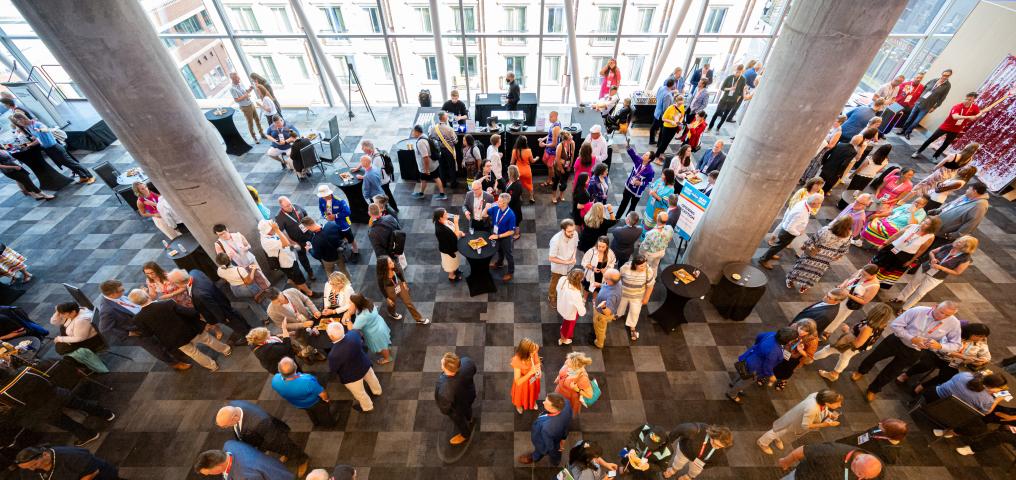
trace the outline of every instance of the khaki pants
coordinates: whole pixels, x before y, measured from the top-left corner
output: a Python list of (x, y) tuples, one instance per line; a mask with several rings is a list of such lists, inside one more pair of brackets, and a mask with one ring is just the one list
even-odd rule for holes
[(346, 388), (350, 391), (354, 398), (359, 404), (363, 411), (370, 411), (374, 408), (372, 400), (365, 390), (364, 383), (366, 382), (367, 386), (376, 397), (382, 394), (382, 389), (378, 380), (372, 368), (370, 368), (363, 378), (353, 382), (344, 384)]
[(562, 278), (564, 275), (557, 273), (552, 272), (551, 274), (549, 287), (548, 290), (548, 296), (550, 307), (552, 311), (556, 311), (557, 295), (556, 287), (560, 278)]
[(605, 337), (608, 323), (614, 321), (616, 317), (613, 314), (609, 315), (594, 310), (593, 319), (593, 329), (595, 337), (594, 345), (598, 348), (603, 348), (605, 343)]
[[(252, 105), (240, 106), (240, 108), (246, 120), (250, 132), (254, 140), (257, 141), (260, 137), (264, 136), (260, 122), (260, 118), (253, 103)], [(257, 126), (257, 130), (254, 129), (255, 123)]]
[(224, 354), (230, 351), (230, 347), (203, 331), (192, 339), (188, 344), (179, 347), (180, 351), (192, 359), (201, 366), (210, 370), (214, 370), (218, 368), (217, 363), (197, 348), (197, 344), (200, 343), (208, 346), (219, 353)]

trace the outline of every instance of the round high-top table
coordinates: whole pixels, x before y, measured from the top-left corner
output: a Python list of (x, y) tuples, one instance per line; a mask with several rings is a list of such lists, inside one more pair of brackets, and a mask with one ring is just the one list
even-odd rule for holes
[(209, 110), (205, 112), (205, 118), (216, 128), (224, 142), (226, 147), (226, 153), (232, 155), (242, 155), (254, 148), (246, 142), (240, 134), (235, 125), (233, 118), (236, 110), (227, 106), (221, 113), (216, 113), (215, 109)]
[(33, 146), (23, 150), (15, 151), (10, 151), (10, 155), (20, 161), (32, 171), (37, 179), (41, 190), (57, 191), (73, 182), (73, 179), (60, 173), (60, 171), (56, 169), (44, 158), (42, 149), (38, 146)]
[(465, 281), (469, 288), (470, 296), (496, 292), (497, 290), (490, 273), (489, 262), (496, 252), (496, 245), (487, 240), (488, 244), (483, 247), (478, 251), (470, 247), (468, 242), (477, 238), (487, 238), (492, 233), (485, 231), (476, 231), (472, 234), (467, 234), (458, 240), (458, 252), (466, 258), (470, 266), (470, 272)]
[(664, 303), (657, 309), (649, 314), (650, 318), (660, 324), (668, 334), (677, 329), (678, 324), (687, 323), (684, 313), (684, 308), (690, 300), (703, 297), (709, 292), (711, 287), (709, 279), (704, 273), (700, 272), (697, 278), (691, 282), (686, 284), (679, 280), (674, 274), (678, 269), (683, 269), (689, 274), (693, 275), (697, 268), (686, 264), (676, 264), (663, 269), (658, 275), (658, 281), (662, 282), (666, 289), (666, 297)]
[(169, 242), (170, 250), (165, 252), (178, 268), (188, 271), (194, 269), (200, 270), (208, 276), (213, 282), (219, 278), (217, 274), (217, 267), (191, 233), (184, 233)]
[(711, 303), (715, 306), (722, 317), (736, 321), (742, 321), (747, 318), (765, 293), (768, 280), (767, 274), (762, 270), (748, 263), (735, 262), (726, 265), (723, 269), (720, 281), (716, 286), (711, 297)]
[[(334, 173), (334, 182), (344, 194), (350, 207), (350, 219), (352, 223), (365, 224), (369, 223), (368, 205), (363, 196), (362, 183), (362, 179), (357, 178), (356, 172), (352, 172), (348, 169), (337, 169)], [(345, 180), (340, 176), (340, 172), (350, 176)]]
[(860, 190), (846, 190), (841, 193), (837, 206), (841, 211), (853, 203), (857, 196), (864, 192)]

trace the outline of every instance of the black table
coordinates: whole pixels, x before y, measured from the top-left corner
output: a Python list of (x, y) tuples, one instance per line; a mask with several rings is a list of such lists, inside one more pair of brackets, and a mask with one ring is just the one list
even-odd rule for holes
[(38, 146), (34, 146), (23, 150), (11, 153), (12, 156), (27, 166), (35, 175), (39, 182), (40, 189), (44, 190), (55, 191), (59, 190), (73, 182), (73, 179), (64, 175), (56, 169), (44, 158), (42, 149)]
[(458, 240), (458, 252), (465, 257), (470, 265), (470, 272), (466, 280), (471, 296), (496, 292), (497, 290), (490, 273), (489, 262), (496, 252), (496, 246), (488, 240), (488, 244), (478, 251), (469, 247), (468, 241), (478, 238), (487, 238), (492, 233), (484, 231), (477, 231), (472, 234), (467, 234)]
[[(403, 181), (419, 181), (419, 174), (415, 154), (415, 145), (418, 139), (409, 138), (400, 141), (392, 145), (389, 156), (397, 161), (400, 176)], [(411, 145), (413, 149), (409, 149)]]
[[(476, 94), (474, 104), (474, 118), (479, 125), (485, 125), (487, 119), (492, 111), (499, 110), (507, 110), (501, 101), (501, 93), (490, 93), (488, 94)], [(521, 93), (519, 102), (517, 106), (516, 110), (525, 112), (526, 118), (525, 125), (534, 126), (536, 122), (538, 101), (535, 93)]]
[(747, 263), (734, 262), (727, 265), (723, 268), (721, 280), (714, 289), (710, 300), (722, 317), (736, 321), (742, 321), (748, 317), (765, 292), (768, 278), (764, 271)]
[(99, 120), (98, 122), (83, 130), (77, 130), (68, 127), (65, 131), (67, 135), (66, 144), (68, 150), (78, 150), (99, 151), (104, 149), (117, 140), (116, 136), (111, 130), (104, 120)]
[(850, 204), (854, 202), (857, 196), (858, 196), (863, 192), (860, 190), (846, 190), (841, 193), (839, 201), (837, 205), (840, 210), (847, 208)]
[(236, 110), (232, 108), (226, 108), (223, 113), (217, 115), (214, 109), (205, 112), (205, 118), (214, 125), (222, 138), (226, 146), (226, 153), (232, 155), (242, 155), (254, 148), (244, 140), (237, 129), (233, 120), (233, 116)]
[(703, 297), (709, 292), (711, 286), (707, 275), (700, 272), (699, 276), (693, 281), (687, 284), (683, 283), (674, 276), (674, 272), (681, 268), (690, 274), (694, 274), (696, 267), (685, 264), (676, 264), (663, 269), (658, 275), (659, 281), (663, 283), (667, 291), (664, 303), (648, 316), (659, 324), (668, 334), (676, 330), (678, 325), (687, 322), (684, 315), (684, 308), (690, 300)]
[(655, 108), (655, 104), (633, 104), (634, 113), (633, 124), (636, 125), (651, 125), (654, 119)]
[[(334, 173), (334, 182), (345, 195), (350, 208), (350, 219), (352, 223), (365, 224), (369, 223), (368, 205), (363, 196), (362, 184), (362, 180), (356, 177), (356, 173), (352, 173), (347, 169), (337, 169)], [(349, 173), (351, 177), (347, 180), (343, 181), (339, 174), (340, 172)]]
[[(199, 270), (206, 274), (213, 282), (218, 280), (217, 267), (213, 262), (211, 258), (203, 249), (191, 233), (184, 233), (170, 242), (170, 251), (165, 252), (178, 268), (188, 271), (195, 269)], [(170, 254), (171, 250), (176, 250), (176, 255)]]

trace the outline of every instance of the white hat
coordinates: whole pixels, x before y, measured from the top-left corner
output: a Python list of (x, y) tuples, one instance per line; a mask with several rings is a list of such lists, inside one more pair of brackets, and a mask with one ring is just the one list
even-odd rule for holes
[(601, 128), (600, 125), (595, 125), (590, 128), (590, 133), (599, 133), (601, 132)]
[(325, 184), (319, 184), (317, 194), (319, 198), (322, 198), (333, 195), (333, 192), (329, 185)]
[(258, 231), (263, 235), (267, 235), (272, 232), (273, 226), (271, 222), (267, 220), (261, 220), (258, 224)]

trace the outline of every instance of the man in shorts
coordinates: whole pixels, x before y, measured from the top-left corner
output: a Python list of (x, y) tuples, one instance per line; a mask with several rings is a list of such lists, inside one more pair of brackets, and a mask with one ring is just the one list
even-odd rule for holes
[(439, 200), (445, 200), (448, 198), (444, 191), (443, 183), (438, 173), (439, 165), (439, 161), (432, 156), (430, 141), (424, 135), (424, 131), (422, 127), (418, 125), (413, 128), (411, 138), (415, 140), (414, 148), (420, 179), (420, 189), (412, 193), (413, 198), (423, 198), (428, 180), (434, 182), (439, 193), (434, 197)]

